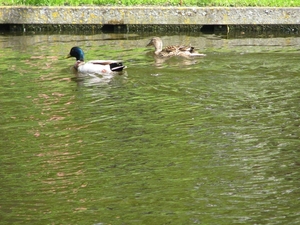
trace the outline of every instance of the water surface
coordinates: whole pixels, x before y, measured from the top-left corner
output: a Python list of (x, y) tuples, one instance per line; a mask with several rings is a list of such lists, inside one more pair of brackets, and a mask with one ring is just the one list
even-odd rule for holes
[[(1, 35), (0, 40), (2, 62), (0, 66), (0, 107), (1, 195), (0, 212), (1, 224), (89, 224), (93, 225), (130, 224), (299, 224), (299, 145), (299, 109), (300, 84), (299, 49), (300, 39), (296, 37), (250, 38), (242, 37), (229, 39), (215, 35), (194, 34), (162, 35), (165, 44), (193, 44), (208, 56), (191, 60), (174, 58), (163, 62), (155, 61), (150, 49), (144, 47), (154, 34), (101, 34), (63, 34)], [(75, 59), (64, 59), (71, 47), (76, 45), (83, 47), (87, 59), (122, 59), (128, 68), (125, 73), (109, 79), (94, 76), (79, 78), (70, 71)]]

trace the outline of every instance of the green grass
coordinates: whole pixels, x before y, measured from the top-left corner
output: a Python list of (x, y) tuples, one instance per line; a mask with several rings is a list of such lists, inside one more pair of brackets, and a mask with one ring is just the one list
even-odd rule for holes
[(261, 1), (253, 0), (0, 0), (0, 5), (20, 5), (43, 6), (57, 6), (68, 5), (72, 6), (89, 5), (97, 5), (126, 6), (151, 5), (164, 6), (198, 6), (202, 7), (207, 6), (207, 7), (212, 6), (238, 7), (256, 6), (275, 7), (293, 7), (300, 6), (300, 0), (259, 0)]

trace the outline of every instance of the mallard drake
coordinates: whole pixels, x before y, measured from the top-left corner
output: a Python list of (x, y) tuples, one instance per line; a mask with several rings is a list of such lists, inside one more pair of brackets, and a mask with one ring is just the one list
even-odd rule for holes
[(74, 57), (76, 58), (76, 64), (75, 62), (74, 68), (80, 73), (84, 73), (89, 74), (87, 73), (105, 74), (115, 72), (120, 72), (125, 68), (126, 68), (121, 61), (109, 60), (94, 60), (86, 62), (84, 62), (84, 53), (82, 49), (78, 47), (72, 47), (69, 54), (68, 53), (67, 58)]
[(155, 48), (155, 55), (162, 57), (180, 56), (185, 57), (205, 56), (207, 55), (203, 54), (202, 54), (195, 51), (194, 47), (190, 46), (176, 46), (174, 45), (163, 48), (163, 44), (161, 38), (157, 37), (153, 37), (149, 43), (148, 42), (147, 46), (154, 46)]

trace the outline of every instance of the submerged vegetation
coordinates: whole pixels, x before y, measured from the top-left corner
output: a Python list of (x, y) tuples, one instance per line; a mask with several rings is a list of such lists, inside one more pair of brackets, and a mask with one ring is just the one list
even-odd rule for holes
[(245, 7), (249, 6), (253, 7), (257, 6), (274, 7), (293, 7), (300, 6), (300, 0), (262, 0), (258, 1), (254, 0), (0, 0), (0, 5), (21, 5), (44, 6), (74, 6), (91, 5), (95, 5), (128, 6), (143, 6), (147, 5), (168, 6), (195, 6), (206, 7), (212, 6), (235, 7)]

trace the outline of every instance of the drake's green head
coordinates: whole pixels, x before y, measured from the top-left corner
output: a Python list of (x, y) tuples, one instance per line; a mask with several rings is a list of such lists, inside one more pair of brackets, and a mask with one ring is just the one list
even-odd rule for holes
[(80, 60), (80, 61), (84, 61), (84, 53), (82, 49), (78, 47), (72, 47), (69, 54), (68, 54), (67, 58), (74, 57), (75, 57), (77, 61)]

